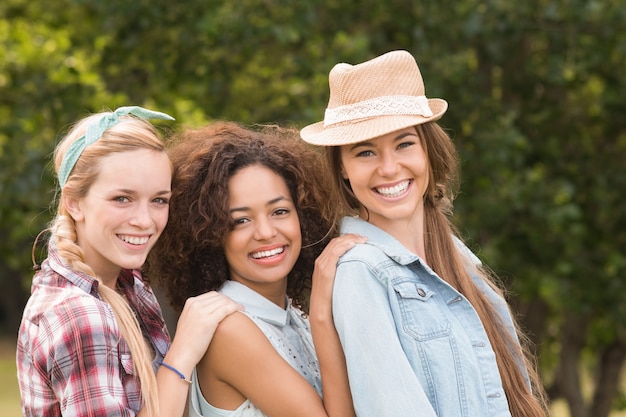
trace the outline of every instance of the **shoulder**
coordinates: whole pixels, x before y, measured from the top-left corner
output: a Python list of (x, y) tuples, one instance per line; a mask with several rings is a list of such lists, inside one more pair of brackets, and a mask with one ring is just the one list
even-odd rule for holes
[(37, 329), (39, 336), (47, 339), (55, 345), (64, 344), (71, 344), (78, 345), (94, 338), (104, 342), (107, 334), (118, 334), (118, 327), (111, 309), (105, 302), (89, 294), (79, 291), (74, 291), (63, 295), (59, 294), (53, 297), (46, 298), (45, 308), (40, 308), (32, 312), (31, 316), (27, 318)]
[(236, 312), (223, 319), (218, 326), (205, 356), (201, 362), (200, 366), (213, 372), (221, 378), (229, 379), (241, 372), (246, 374), (259, 367), (266, 366), (277, 353), (265, 335), (252, 319), (242, 312)]
[(114, 348), (119, 342), (121, 336), (113, 315), (101, 300), (83, 292), (82, 294), (74, 293), (67, 297), (49, 299), (48, 307), (28, 317), (24, 317), (21, 325), (18, 344), (24, 349), (28, 351), (33, 363), (42, 369), (47, 369), (51, 364), (50, 359), (54, 357), (54, 363), (58, 365), (96, 360), (104, 355), (110, 355), (118, 350)]
[(83, 325), (100, 326), (110, 325), (114, 317), (110, 306), (105, 302), (100, 299), (89, 294), (76, 294), (70, 297), (64, 299), (57, 303), (54, 308), (46, 314), (50, 317), (63, 322), (73, 321)]
[(59, 286), (44, 285), (35, 287), (28, 301), (25, 311), (25, 315), (31, 320), (37, 320), (37, 318), (63, 322), (80, 318), (84, 316), (88, 317), (106, 315), (111, 316), (110, 307), (102, 300), (80, 288), (71, 284)]
[(359, 243), (355, 245), (343, 255), (340, 259), (341, 260), (362, 261), (368, 263), (368, 261), (373, 261), (387, 257), (384, 251), (377, 245), (370, 242), (364, 243)]
[(338, 270), (356, 270), (369, 271), (377, 275), (398, 263), (392, 254), (387, 252), (378, 242), (368, 242), (361, 244), (357, 244), (340, 257), (337, 266)]
[(242, 312), (237, 312), (224, 318), (219, 324), (215, 332), (212, 343), (229, 345), (232, 344), (237, 344), (241, 346), (249, 345), (253, 345), (256, 341), (266, 339), (263, 333), (252, 319)]
[(333, 301), (344, 297), (358, 297), (358, 294), (366, 295), (375, 292), (379, 292), (388, 286), (393, 277), (399, 273), (403, 266), (397, 263), (394, 259), (389, 256), (380, 248), (368, 242), (364, 244), (357, 244), (339, 259), (337, 267), (333, 291)]
[(478, 266), (482, 264), (481, 260), (475, 255), (459, 237), (452, 235), (452, 239), (455, 246), (462, 258), (467, 264)]

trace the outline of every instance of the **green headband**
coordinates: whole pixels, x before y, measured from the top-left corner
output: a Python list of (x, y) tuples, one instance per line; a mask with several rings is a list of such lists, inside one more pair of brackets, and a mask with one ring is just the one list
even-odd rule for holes
[(174, 120), (174, 118), (164, 113), (152, 111), (138, 106), (119, 107), (114, 112), (105, 114), (87, 127), (86, 133), (70, 145), (64, 157), (60, 167), (58, 177), (61, 188), (64, 186), (72, 170), (78, 159), (86, 147), (94, 143), (103, 135), (106, 130), (120, 122), (120, 117), (131, 114), (145, 120), (151, 119)]

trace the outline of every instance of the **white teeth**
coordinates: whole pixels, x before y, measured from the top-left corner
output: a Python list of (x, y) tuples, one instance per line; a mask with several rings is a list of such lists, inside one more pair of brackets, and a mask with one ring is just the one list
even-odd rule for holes
[(123, 235), (118, 235), (120, 239), (128, 243), (135, 245), (142, 245), (148, 242), (149, 238), (150, 237), (139, 237)]
[(276, 255), (284, 252), (284, 247), (280, 247), (267, 251), (263, 251), (252, 253), (251, 256), (255, 259), (259, 259), (267, 257), (275, 256)]
[(400, 195), (406, 191), (409, 185), (409, 181), (408, 180), (404, 182), (392, 187), (378, 187), (377, 186), (376, 191), (381, 194), (388, 197), (395, 197)]

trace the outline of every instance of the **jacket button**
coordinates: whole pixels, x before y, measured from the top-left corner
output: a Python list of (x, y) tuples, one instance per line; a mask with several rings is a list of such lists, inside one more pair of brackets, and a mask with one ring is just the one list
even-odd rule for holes
[(424, 290), (423, 289), (418, 287), (417, 290), (418, 295), (421, 297), (425, 297), (426, 294)]

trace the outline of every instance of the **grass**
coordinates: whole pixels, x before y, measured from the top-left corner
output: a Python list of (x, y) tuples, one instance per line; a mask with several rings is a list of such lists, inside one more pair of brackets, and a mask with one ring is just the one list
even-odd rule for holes
[(3, 417), (18, 417), (22, 416), (20, 403), (20, 399), (16, 373), (15, 350), (16, 345), (14, 340), (4, 338), (0, 340), (0, 381), (2, 381), (0, 384), (3, 388), (0, 392), (0, 407)]
[[(22, 417), (21, 410), (19, 392), (16, 374), (15, 351), (15, 341), (5, 338), (0, 340), (0, 384), (3, 388), (0, 392), (0, 409), (3, 417)], [(570, 417), (566, 403), (561, 400), (557, 400), (552, 406), (552, 417)], [(626, 411), (611, 413), (610, 417), (626, 417)]]

